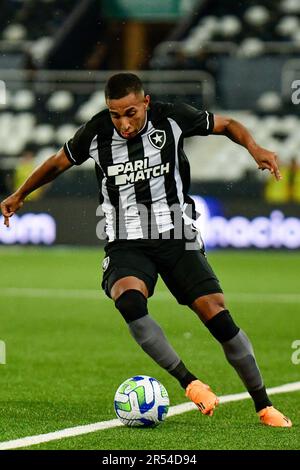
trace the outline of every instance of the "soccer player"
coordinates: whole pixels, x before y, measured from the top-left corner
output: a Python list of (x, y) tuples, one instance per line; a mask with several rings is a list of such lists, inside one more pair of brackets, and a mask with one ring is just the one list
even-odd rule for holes
[(99, 187), (100, 203), (105, 214), (107, 243), (105, 248), (106, 256), (103, 262), (103, 288), (123, 316), (134, 339), (153, 360), (175, 377), (186, 391), (186, 395), (197, 405), (201, 413), (211, 416), (219, 400), (209, 386), (202, 382), (189, 370), (169, 343), (160, 327), (148, 314), (147, 299), (153, 294), (158, 273), (179, 303), (190, 307), (222, 346), (226, 359), (234, 367), (252, 398), (261, 422), (267, 425), (281, 427), (290, 427), (292, 422), (273, 406), (268, 396), (256, 361), (251, 343), (245, 333), (237, 326), (226, 307), (223, 293), (218, 280), (207, 260), (202, 241), (195, 226), (197, 214), (193, 203), (188, 194), (190, 175), (189, 165), (183, 150), (183, 139), (190, 136), (224, 135), (247, 149), (261, 170), (268, 169), (278, 181), (281, 177), (275, 154), (259, 146), (243, 125), (231, 118), (200, 111), (186, 104), (150, 103), (150, 95), (145, 95), (142, 83), (136, 75), (129, 73), (114, 74), (108, 81), (105, 90), (107, 109), (97, 114), (77, 131), (64, 147), (38, 167), (17, 191), (2, 202), (1, 207), (5, 225), (9, 227), (9, 219), (22, 205), (27, 195), (74, 165), (80, 165), (90, 157), (94, 160)]

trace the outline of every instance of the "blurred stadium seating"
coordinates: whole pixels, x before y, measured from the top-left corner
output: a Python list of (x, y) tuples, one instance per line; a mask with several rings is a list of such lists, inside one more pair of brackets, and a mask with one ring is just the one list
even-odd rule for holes
[(9, 41), (19, 42), (25, 40), (37, 40), (43, 37), (53, 37), (60, 25), (62, 25), (68, 14), (74, 6), (73, 0), (53, 0), (25, 1), (1, 1), (1, 18), (0, 22), (1, 30), (1, 39)]
[(177, 29), (172, 36), (173, 42), (168, 41), (158, 46), (158, 52), (164, 51), (175, 52), (188, 57), (197, 57), (201, 49), (218, 54), (233, 55), (243, 58), (255, 57), (270, 53), (278, 54), (287, 53), (299, 54), (300, 44), (300, 3), (296, 0), (250, 0), (246, 2), (238, 2), (231, 0), (224, 2), (220, 0), (204, 1), (200, 2), (190, 17), (183, 26)]

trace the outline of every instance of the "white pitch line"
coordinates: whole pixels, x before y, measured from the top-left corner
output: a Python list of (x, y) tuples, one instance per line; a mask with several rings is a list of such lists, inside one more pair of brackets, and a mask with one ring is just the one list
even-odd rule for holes
[[(0, 288), (0, 296), (15, 297), (42, 298), (50, 298), (54, 299), (59, 298), (66, 298), (100, 300), (109, 300), (101, 290), (85, 289), (73, 289), (39, 288), (29, 288), (25, 287), (21, 288), (13, 287), (11, 288)], [(246, 293), (226, 292), (225, 297), (232, 301), (241, 301), (246, 303), (265, 302), (292, 303), (300, 303), (300, 294), (296, 293)], [(172, 298), (172, 295), (166, 291), (156, 291), (151, 299), (152, 300), (168, 300)]]
[[(118, 427), (124, 425), (117, 419), (105, 421), (96, 423), (69, 428), (62, 430), (49, 433), (26, 437), (8, 441), (0, 442), (0, 450), (5, 450), (21, 448), (48, 442), (65, 438), (73, 437), (91, 433), (106, 429)], [(282, 385), (267, 389), (268, 394), (271, 395), (283, 393), (287, 393), (300, 390), (300, 381)], [(169, 417), (181, 414), (197, 409), (195, 403), (189, 402), (170, 407), (168, 414)], [(248, 399), (251, 398), (247, 391), (242, 393), (226, 395), (219, 397), (220, 403), (221, 404)]]

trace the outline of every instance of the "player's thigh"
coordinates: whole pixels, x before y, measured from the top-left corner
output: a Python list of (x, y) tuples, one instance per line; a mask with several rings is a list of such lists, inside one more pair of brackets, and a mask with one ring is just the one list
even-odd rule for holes
[(147, 299), (149, 295), (149, 293), (148, 288), (145, 282), (137, 277), (133, 276), (127, 276), (120, 279), (115, 282), (114, 283), (111, 288), (110, 293), (111, 298), (115, 301), (125, 292), (128, 290), (137, 290), (143, 294)]
[(102, 287), (107, 295), (115, 300), (123, 291), (130, 289), (136, 289), (141, 291), (145, 296), (149, 297), (153, 294), (157, 278), (157, 271), (154, 262), (143, 251), (138, 248), (138, 243), (123, 242), (112, 247), (108, 246), (105, 251), (107, 255), (102, 262), (103, 274)]
[(200, 297), (215, 294), (221, 294), (223, 293), (218, 279), (202, 250), (186, 250), (170, 272), (164, 272), (160, 273), (165, 283), (171, 292), (180, 304), (192, 306), (193, 302)]

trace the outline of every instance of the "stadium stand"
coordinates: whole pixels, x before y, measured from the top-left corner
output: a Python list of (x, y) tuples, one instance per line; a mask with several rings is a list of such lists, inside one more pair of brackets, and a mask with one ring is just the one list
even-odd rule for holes
[[(284, 51), (295, 53), (299, 52), (300, 44), (300, 5), (298, 0), (250, 0), (246, 2), (237, 2), (233, 0), (229, 0), (225, 3), (220, 0), (207, 1), (203, 0), (196, 8), (190, 18), (172, 34), (165, 44), (165, 49), (159, 46), (159, 51), (169, 49), (170, 53), (175, 51), (186, 56), (196, 56), (203, 47), (217, 54), (232, 54), (241, 57), (255, 57), (269, 52), (280, 54)], [(170, 41), (175, 41), (171, 45)]]
[(18, 42), (25, 40), (39, 40), (43, 37), (53, 37), (58, 29), (64, 22), (67, 16), (75, 5), (72, 0), (22, 0), (17, 1), (1, 1), (1, 18), (0, 22), (1, 30), (1, 39)]

